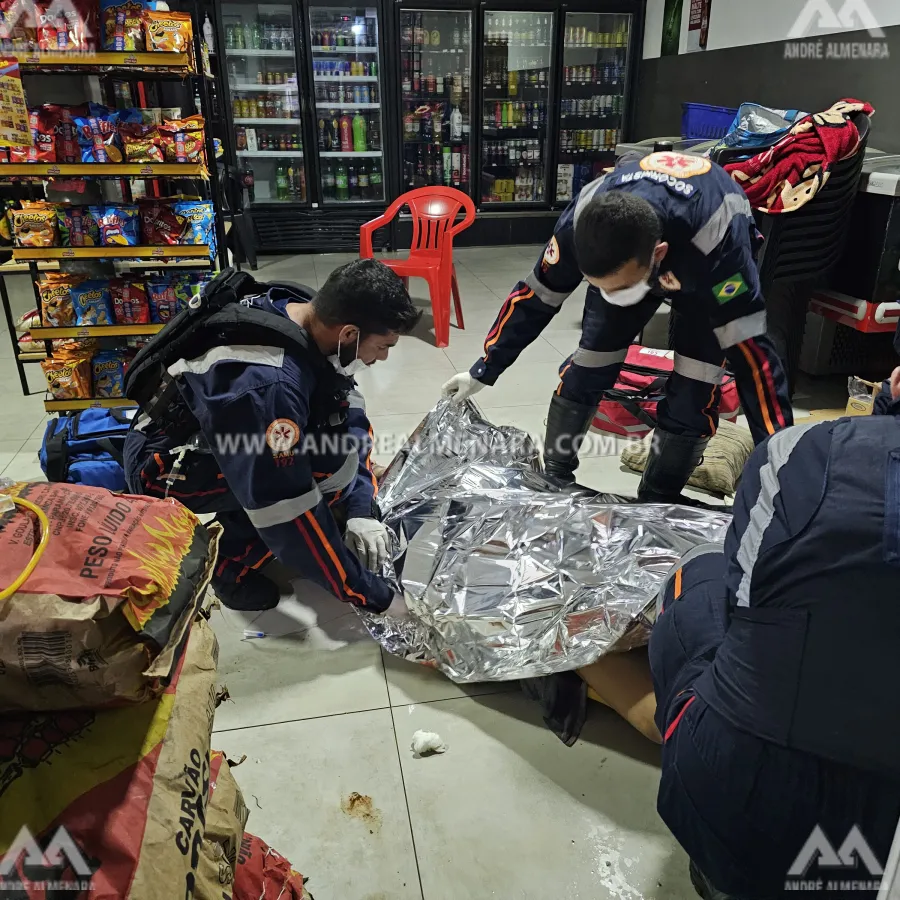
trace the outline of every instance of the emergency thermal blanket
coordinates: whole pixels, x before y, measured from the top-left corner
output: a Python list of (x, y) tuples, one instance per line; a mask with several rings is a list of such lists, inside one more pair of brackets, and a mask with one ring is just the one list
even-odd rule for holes
[(383, 573), (405, 599), (411, 613), (407, 619), (361, 612), (371, 634), (391, 653), (437, 668), (456, 682), (500, 681), (551, 674), (588, 665), (610, 650), (623, 650), (646, 643), (655, 615), (655, 595), (679, 557), (697, 545), (723, 540), (731, 515), (680, 506), (635, 504), (618, 497), (577, 489), (562, 489), (542, 474), (536, 447), (526, 434), (511, 427), (495, 427), (484, 419), (472, 402), (457, 406), (443, 400), (427, 416), (386, 472), (378, 498), (383, 520), (397, 537), (393, 558)]

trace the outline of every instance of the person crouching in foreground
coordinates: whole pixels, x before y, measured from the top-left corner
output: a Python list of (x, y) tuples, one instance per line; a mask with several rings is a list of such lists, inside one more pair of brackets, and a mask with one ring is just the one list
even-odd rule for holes
[[(856, 881), (853, 893), (825, 893), (829, 896), (874, 897), (900, 815), (900, 708), (893, 689), (900, 676), (900, 371), (897, 367), (875, 407), (878, 414), (796, 426), (780, 431), (756, 448), (747, 465), (734, 504), (734, 518), (724, 544), (698, 548), (683, 558), (662, 591), (662, 611), (649, 639), (653, 694), (647, 690), (650, 672), (639, 672), (639, 656), (607, 657), (580, 673), (602, 698), (662, 745), (662, 773), (658, 801), (659, 814), (692, 859), (691, 876), (699, 895), (710, 900), (771, 900), (797, 888), (797, 883)], [(817, 827), (835, 849), (847, 841), (857, 865), (817, 866), (822, 842)], [(655, 729), (647, 720), (655, 699)]]
[[(232, 608), (260, 610), (278, 605), (279, 588), (258, 569), (274, 557), (348, 602), (379, 612), (391, 605), (394, 592), (377, 573), (390, 547), (385, 528), (377, 519), (374, 501), (377, 485), (370, 464), (372, 433), (352, 375), (386, 358), (390, 350), (421, 318), (400, 278), (377, 260), (356, 260), (336, 269), (312, 299), (287, 285), (254, 285), (259, 294), (233, 298), (220, 315), (231, 316), (223, 326), (216, 317), (199, 318), (195, 333), (182, 342), (192, 349), (162, 368), (168, 403), (145, 403), (125, 446), (126, 475), (131, 492), (175, 498), (197, 513), (213, 512), (225, 529), (212, 585), (221, 602)], [(165, 340), (176, 319), (149, 348), (166, 358)], [(255, 338), (242, 344), (241, 337), (254, 329)], [(169, 342), (182, 336), (173, 328)]]

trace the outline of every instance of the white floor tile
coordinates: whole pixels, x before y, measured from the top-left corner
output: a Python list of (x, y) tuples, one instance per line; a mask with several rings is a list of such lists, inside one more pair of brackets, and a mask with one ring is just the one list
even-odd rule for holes
[(8, 463), (0, 474), (15, 481), (43, 481), (47, 480), (40, 466), (36, 449), (20, 450), (13, 459)]
[[(658, 749), (607, 710), (594, 708), (580, 742), (568, 749), (541, 722), (538, 707), (519, 695), (505, 694), (416, 705), (407, 713), (394, 709), (396, 732), (425, 900), (455, 900), (459, 898), (590, 898), (594, 900), (685, 900), (691, 896), (687, 859), (656, 814)], [(436, 731), (450, 748), (442, 755), (419, 759), (403, 752), (415, 730)]]
[(308, 889), (315, 897), (339, 900), (422, 900), (390, 709), (216, 734), (212, 745), (235, 760), (246, 754), (248, 759), (233, 771), (250, 812), (247, 828), (285, 856), (308, 879)]
[(376, 415), (370, 417), (375, 441), (375, 445), (372, 455), (373, 460), (380, 465), (387, 465), (405, 445), (409, 437), (423, 420), (424, 412), (405, 415)]
[(23, 446), (24, 440), (14, 440), (10, 441), (4, 440), (0, 442), (0, 476), (5, 470), (14, 460)]
[[(391, 706), (404, 708), (402, 712), (395, 713), (395, 716), (405, 717), (411, 710), (406, 705), (472, 696), (518, 691), (519, 687), (517, 682), (491, 682), (462, 685), (456, 684), (437, 670), (410, 662), (393, 656), (383, 651), (383, 659), (388, 685)], [(398, 739), (403, 736), (398, 728)], [(402, 720), (399, 725), (402, 730), (403, 725)]]
[(576, 473), (577, 483), (600, 492), (612, 493), (628, 497), (635, 497), (640, 480), (640, 475), (622, 466), (618, 454), (582, 458)]
[[(244, 613), (223, 609), (214, 613), (212, 622), (220, 642), (219, 683), (227, 686), (232, 700), (219, 706), (214, 724), (217, 731), (386, 707), (388, 700), (379, 645), (371, 639), (354, 610), (309, 582), (295, 581), (296, 597), (283, 598), (277, 609), (264, 613)], [(244, 639), (244, 629), (267, 633), (267, 638)]]
[(399, 414), (426, 413), (432, 408), (440, 396), (441, 386), (457, 371), (445, 355), (442, 362), (438, 361), (424, 369), (418, 369), (413, 373), (390, 365), (390, 361), (371, 368), (358, 376), (357, 381), (366, 400), (367, 413), (371, 416)]
[[(456, 333), (444, 353), (459, 371), (468, 371), (472, 364), (483, 355), (487, 331), (477, 333), (473, 330), (467, 329), (465, 333)], [(538, 338), (524, 350), (514, 365), (518, 368), (537, 363), (559, 363), (564, 358), (559, 351), (542, 337)]]
[(527, 367), (514, 366), (505, 372), (495, 385), (478, 393), (477, 401), (484, 410), (503, 409), (510, 407), (535, 405), (541, 403), (549, 403), (550, 397), (559, 384), (558, 363), (554, 362), (532, 364)]
[(566, 358), (575, 352), (578, 348), (582, 332), (580, 327), (576, 328), (566, 328), (555, 330), (548, 330), (543, 333), (542, 337), (561, 354), (562, 358)]

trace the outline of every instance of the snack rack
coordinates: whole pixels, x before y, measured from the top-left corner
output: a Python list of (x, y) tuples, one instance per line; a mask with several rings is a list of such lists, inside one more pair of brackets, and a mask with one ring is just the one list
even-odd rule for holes
[[(204, 17), (198, 2), (191, 4), (194, 54), (166, 52), (19, 52), (18, 57), (22, 73), (53, 74), (64, 72), (99, 76), (101, 80), (142, 81), (176, 78), (188, 81), (196, 94), (204, 120), (205, 156), (212, 175), (202, 163), (90, 163), (80, 164), (20, 163), (0, 165), (0, 176), (29, 182), (53, 177), (76, 178), (110, 178), (120, 180), (124, 202), (131, 202), (131, 180), (200, 179), (206, 186), (205, 199), (211, 202), (217, 245), (217, 258), (211, 258), (208, 244), (72, 247), (13, 247), (11, 260), (0, 266), (0, 298), (9, 330), (24, 395), (30, 393), (24, 364), (42, 361), (51, 355), (51, 341), (64, 338), (117, 338), (155, 335), (165, 326), (161, 324), (109, 325), (52, 327), (44, 325), (29, 329), (34, 342), (43, 342), (44, 351), (20, 352), (4, 276), (29, 271), (39, 316), (43, 314), (38, 285), (40, 273), (59, 269), (59, 261), (79, 259), (138, 261), (131, 264), (130, 270), (210, 269), (227, 266), (227, 249), (213, 138), (209, 77), (203, 73), (202, 23)], [(130, 406), (135, 404), (126, 398), (97, 398), (61, 400), (50, 397), (43, 402), (47, 412)], [(113, 96), (112, 85), (107, 81), (107, 96)]]

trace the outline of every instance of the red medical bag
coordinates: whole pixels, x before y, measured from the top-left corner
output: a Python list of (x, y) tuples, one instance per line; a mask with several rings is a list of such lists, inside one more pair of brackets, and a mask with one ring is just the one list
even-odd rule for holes
[[(594, 429), (630, 437), (641, 437), (656, 427), (657, 407), (664, 394), (665, 384), (674, 367), (674, 351), (646, 348), (634, 343), (630, 347), (614, 388), (605, 392), (593, 421)], [(719, 417), (734, 422), (738, 417), (740, 404), (734, 378), (729, 375), (721, 386), (721, 398), (719, 406)]]

